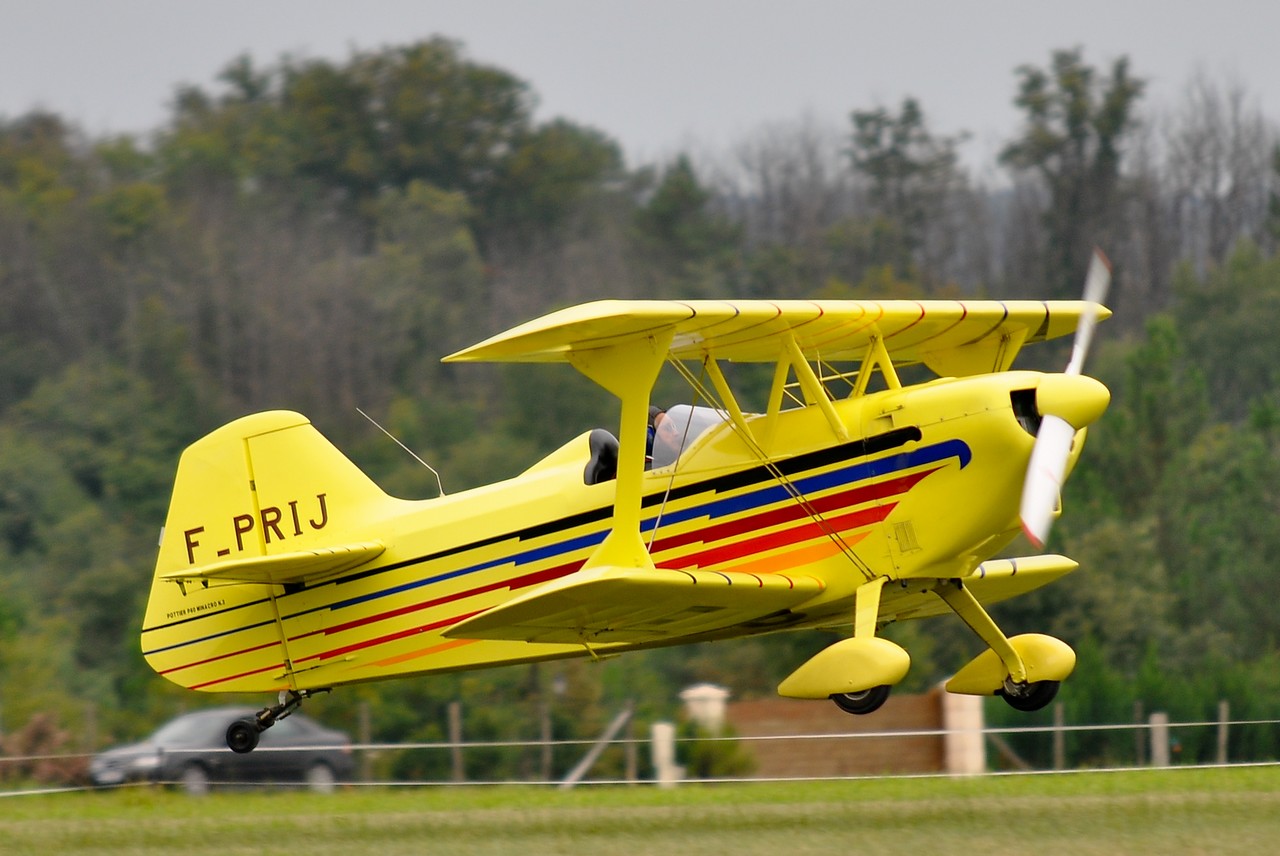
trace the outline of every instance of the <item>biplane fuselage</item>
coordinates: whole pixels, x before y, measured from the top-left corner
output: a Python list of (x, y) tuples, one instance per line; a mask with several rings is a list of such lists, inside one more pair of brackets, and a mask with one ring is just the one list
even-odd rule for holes
[[(853, 625), (861, 638), (888, 622), (962, 610), (939, 587), (956, 584), (985, 604), (1038, 587), (1075, 567), (1061, 556), (992, 560), (1019, 533), (1019, 498), (1035, 438), (1036, 396), (1059, 396), (1087, 424), (1105, 408), (1105, 389), (1092, 380), (1061, 390), (1060, 375), (1005, 370), (1024, 339), (1069, 331), (1077, 304), (1033, 304), (997, 338), (1004, 350), (982, 346), (994, 369), (905, 387), (897, 382), (883, 330), (855, 342), (864, 374), (851, 376), (843, 398), (826, 392), (830, 379), (811, 372), (802, 344), (776, 349), (779, 379), (767, 408), (755, 415), (722, 400), (716, 425), (689, 440), (674, 465), (644, 470), (642, 411), (661, 360), (675, 357), (673, 344), (647, 349), (658, 355), (634, 375), (608, 362), (576, 367), (613, 389), (623, 403), (618, 473), (591, 485), (583, 475), (592, 451), (585, 432), (513, 479), (429, 500), (402, 500), (384, 494), (297, 413), (277, 411), (248, 416), (211, 433), (183, 453), (142, 633), (143, 654), (157, 672), (187, 688), (216, 692), (307, 691), (400, 676), (609, 652), (802, 628)], [(920, 360), (968, 370), (983, 339), (961, 336), (951, 352), (941, 346)], [(806, 696), (864, 689), (865, 680), (831, 683), (821, 676), (787, 694)], [(793, 371), (806, 400), (783, 407), (782, 386)], [(892, 682), (897, 665), (869, 668), (877, 684)], [(867, 392), (870, 372), (881, 371), (890, 388)], [(704, 367), (719, 356), (707, 336)], [(716, 389), (729, 396), (722, 374), (715, 371)], [(861, 668), (863, 652), (839, 668)]]

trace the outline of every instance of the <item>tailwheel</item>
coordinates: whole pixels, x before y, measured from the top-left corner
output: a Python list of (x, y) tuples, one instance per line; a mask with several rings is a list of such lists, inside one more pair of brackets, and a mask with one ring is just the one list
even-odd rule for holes
[(1024, 712), (1033, 712), (1043, 708), (1053, 701), (1058, 692), (1061, 682), (1051, 680), (1017, 683), (1006, 679), (1002, 689), (997, 692), (1014, 709)]
[(833, 693), (828, 697), (842, 710), (853, 715), (863, 715), (871, 713), (879, 709), (889, 697), (891, 689), (890, 685), (880, 685), (863, 691), (843, 693)]
[(249, 753), (257, 746), (261, 732), (273, 726), (278, 719), (285, 718), (300, 706), (303, 700), (319, 692), (328, 692), (328, 689), (317, 690), (281, 691), (277, 704), (259, 711), (254, 717), (237, 720), (228, 727), (225, 735), (226, 743), (231, 750), (239, 754)]

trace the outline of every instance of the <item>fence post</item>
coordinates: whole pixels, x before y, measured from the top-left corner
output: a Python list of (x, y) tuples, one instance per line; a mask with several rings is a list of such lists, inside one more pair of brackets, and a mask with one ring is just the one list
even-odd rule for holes
[(1216, 760), (1219, 765), (1226, 765), (1228, 761), (1228, 725), (1230, 718), (1230, 706), (1228, 701), (1224, 699), (1219, 701), (1218, 710), (1217, 753)]
[(654, 722), (651, 727), (652, 745), (652, 756), (656, 782), (662, 788), (673, 788), (683, 776), (684, 769), (675, 764), (675, 736), (676, 730), (674, 724), (667, 722)]
[(978, 775), (986, 772), (986, 757), (984, 737), (984, 713), (982, 697), (942, 692), (940, 696), (942, 728), (945, 732), (943, 736), (943, 750), (945, 770), (950, 775)]
[(629, 701), (622, 711), (610, 722), (605, 731), (575, 768), (560, 782), (560, 789), (568, 789), (574, 787), (590, 770), (602, 753), (631, 719), (633, 708), (633, 703)]
[[(358, 710), (359, 743), (366, 748), (372, 741), (371, 730), (371, 710), (369, 701), (365, 699), (360, 702)], [(361, 782), (370, 782), (372, 778), (372, 759), (371, 749), (364, 748), (360, 750), (359, 765), (359, 774)]]
[(638, 762), (637, 745), (634, 738), (635, 732), (635, 718), (633, 717), (627, 721), (625, 736), (625, 780), (630, 783), (635, 783), (638, 778)]
[(1065, 720), (1064, 705), (1061, 701), (1054, 703), (1053, 712), (1053, 770), (1061, 770), (1065, 768), (1065, 739), (1064, 724)]
[(1156, 712), (1151, 714), (1150, 720), (1151, 766), (1156, 767), (1170, 767), (1170, 738), (1168, 714), (1163, 712)]
[(462, 726), (461, 703), (455, 700), (449, 703), (448, 710), (449, 741), (451, 745), (452, 767), (452, 778), (454, 782), (462, 782), (466, 781), (462, 750)]
[(82, 737), (82, 751), (87, 755), (93, 754), (97, 748), (97, 718), (98, 708), (94, 702), (90, 701), (85, 704), (85, 724)]
[(1145, 735), (1142, 727), (1144, 720), (1144, 708), (1141, 700), (1135, 700), (1133, 707), (1133, 716), (1135, 744), (1135, 766), (1140, 767), (1145, 765)]

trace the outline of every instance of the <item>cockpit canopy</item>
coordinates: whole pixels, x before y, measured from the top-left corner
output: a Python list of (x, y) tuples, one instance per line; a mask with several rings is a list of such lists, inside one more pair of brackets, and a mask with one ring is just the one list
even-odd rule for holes
[(723, 412), (714, 408), (681, 404), (673, 406), (665, 412), (665, 420), (670, 423), (655, 435), (653, 453), (652, 468), (659, 468), (672, 465), (695, 440), (709, 429), (725, 422), (726, 418)]

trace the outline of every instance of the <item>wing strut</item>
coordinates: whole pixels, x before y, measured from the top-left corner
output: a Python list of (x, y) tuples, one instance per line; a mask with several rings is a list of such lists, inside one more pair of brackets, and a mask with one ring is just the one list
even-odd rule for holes
[(649, 397), (666, 357), (674, 329), (668, 327), (644, 339), (595, 349), (570, 352), (568, 359), (578, 371), (619, 398), (621, 402), (619, 448), (613, 525), (609, 533), (584, 564), (584, 568), (603, 566), (649, 568), (654, 566), (640, 533), (642, 492)]
[(849, 439), (848, 431), (839, 415), (835, 410), (825, 388), (801, 351), (792, 331), (788, 330), (783, 338), (791, 364), (806, 398), (809, 402), (818, 406), (835, 435), (843, 442)]

